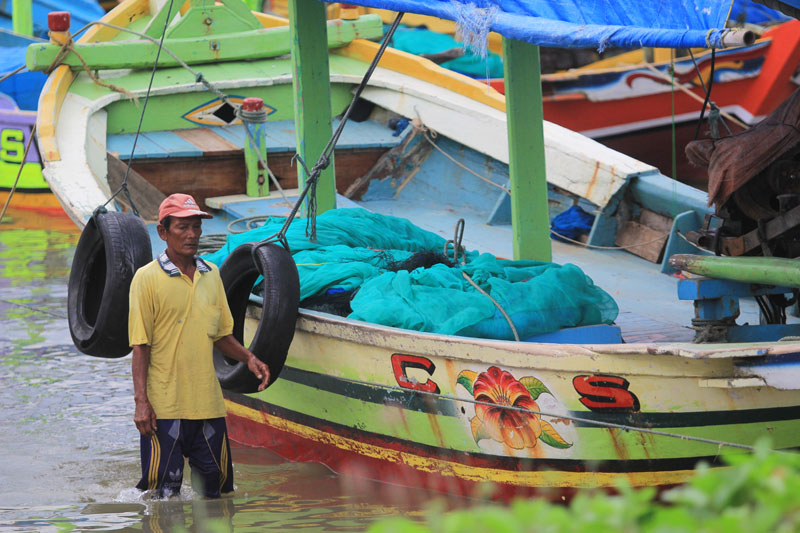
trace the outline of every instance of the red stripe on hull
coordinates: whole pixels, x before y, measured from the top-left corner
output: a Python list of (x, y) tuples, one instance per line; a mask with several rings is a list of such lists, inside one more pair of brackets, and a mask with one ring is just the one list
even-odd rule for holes
[[(474, 482), (451, 476), (447, 476), (434, 472), (423, 471), (406, 464), (401, 464), (363, 455), (351, 450), (342, 449), (334, 445), (306, 438), (270, 425), (266, 421), (258, 422), (248, 418), (229, 413), (227, 419), (229, 439), (243, 445), (266, 448), (291, 461), (318, 462), (340, 474), (356, 476), (388, 483), (465, 497), (487, 497), (487, 484)], [(515, 497), (539, 496), (555, 499), (568, 498), (575, 494), (575, 489), (525, 487), (496, 484), (489, 491), (493, 498), (507, 501)]]

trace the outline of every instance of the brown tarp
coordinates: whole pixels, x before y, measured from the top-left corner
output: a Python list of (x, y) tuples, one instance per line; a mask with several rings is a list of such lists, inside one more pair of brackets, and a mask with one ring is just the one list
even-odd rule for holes
[(722, 206), (732, 193), (742, 186), (800, 141), (800, 89), (798, 89), (766, 118), (749, 130), (716, 140), (708, 139), (692, 141), (686, 145), (686, 156), (692, 164), (699, 167), (708, 167), (709, 178), (708, 187), (708, 205)]

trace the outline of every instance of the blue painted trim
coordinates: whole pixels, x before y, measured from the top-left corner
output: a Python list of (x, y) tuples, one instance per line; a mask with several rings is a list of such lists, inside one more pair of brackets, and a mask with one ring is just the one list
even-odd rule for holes
[(800, 324), (769, 324), (767, 325), (757, 325), (739, 326), (733, 327), (728, 330), (728, 342), (775, 342), (785, 337), (794, 336), (800, 336)]
[(683, 300), (700, 300), (720, 298), (725, 296), (748, 297), (770, 294), (787, 294), (792, 292), (792, 288), (750, 284), (742, 282), (704, 278), (678, 280), (678, 299)]
[(524, 342), (568, 344), (619, 344), (623, 343), (621, 330), (618, 326), (606, 325), (594, 325), (587, 326), (561, 329), (557, 331), (538, 335), (524, 340)]
[(670, 275), (679, 271), (670, 265), (668, 260), (672, 255), (681, 254), (712, 255), (694, 246), (683, 238), (689, 231), (697, 230), (701, 226), (703, 219), (696, 211), (690, 210), (679, 214), (674, 218), (673, 223), (667, 243), (665, 247), (661, 269), (661, 273)]
[[(202, 155), (202, 151), (192, 144), (170, 131), (160, 131), (142, 133), (137, 143), (134, 159), (150, 159), (174, 157), (193, 157)], [(403, 141), (403, 136), (394, 137), (392, 129), (373, 121), (355, 122), (347, 122), (336, 149), (371, 148), (393, 148)], [(293, 121), (278, 121), (266, 123), (268, 153), (296, 152), (296, 142)], [(228, 126), (211, 126), (207, 128), (236, 146), (244, 148), (246, 134), (242, 124)], [(135, 134), (111, 134), (107, 138), (108, 150), (119, 154), (120, 158), (125, 159), (129, 157)], [(334, 121), (335, 128), (338, 121)]]
[[(109, 135), (107, 139), (107, 150), (110, 152), (116, 152), (121, 160), (128, 160), (131, 155), (135, 134), (118, 134), (116, 135)], [(141, 134), (136, 142), (136, 147), (132, 160), (154, 158), (158, 157), (163, 158), (167, 156), (162, 147)]]
[(203, 155), (203, 151), (191, 143), (187, 141), (171, 131), (160, 131), (158, 132), (149, 132), (140, 134), (164, 150), (165, 157), (199, 157)]
[(707, 193), (703, 192), (658, 173), (638, 176), (629, 180), (629, 187), (632, 199), (642, 207), (671, 218), (690, 210), (695, 211), (702, 220), (706, 213), (712, 213), (711, 209), (707, 205)]
[(214, 132), (235, 146), (243, 148), (246, 137), (246, 133), (242, 124), (231, 125), (231, 126), (212, 128)]
[[(494, 208), (487, 219), (487, 225), (507, 225), (511, 224), (511, 199), (509, 194), (504, 191), (500, 191)], [(506, 180), (505, 186), (510, 190), (510, 180)]]

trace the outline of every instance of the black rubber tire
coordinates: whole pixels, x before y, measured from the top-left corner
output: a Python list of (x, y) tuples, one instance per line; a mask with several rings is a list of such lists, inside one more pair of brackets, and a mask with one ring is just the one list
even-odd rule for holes
[(138, 268), (152, 261), (152, 252), (148, 231), (141, 219), (131, 214), (119, 212), (99, 212), (89, 220), (82, 233), (75, 252), (68, 285), (68, 318), (70, 332), (75, 346), (84, 354), (106, 358), (120, 358), (131, 351), (128, 340), (129, 289), (134, 274)]
[[(243, 344), (244, 321), (251, 292), (259, 275), (263, 275), (263, 307), (257, 330), (248, 348), (270, 368), (270, 385), (277, 379), (283, 367), (294, 335), (299, 306), (300, 289), (298, 272), (292, 256), (281, 246), (274, 244), (258, 245), (254, 243), (246, 243), (236, 248), (226, 259), (220, 268), (220, 273), (225, 289), (228, 302), (234, 321), (233, 336)], [(215, 348), (214, 353), (214, 364), (217, 376), (222, 387), (233, 392), (248, 393), (256, 392), (260, 381), (249, 371), (246, 364), (227, 358)]]

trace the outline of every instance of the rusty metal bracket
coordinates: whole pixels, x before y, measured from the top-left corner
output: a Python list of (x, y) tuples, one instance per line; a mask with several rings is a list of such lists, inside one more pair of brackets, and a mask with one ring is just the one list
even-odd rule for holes
[(764, 223), (762, 227), (758, 228), (738, 237), (720, 237), (721, 245), (720, 250), (724, 255), (735, 256), (742, 255), (762, 245), (763, 240), (771, 240), (800, 225), (800, 206), (798, 206)]

